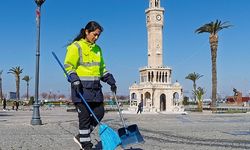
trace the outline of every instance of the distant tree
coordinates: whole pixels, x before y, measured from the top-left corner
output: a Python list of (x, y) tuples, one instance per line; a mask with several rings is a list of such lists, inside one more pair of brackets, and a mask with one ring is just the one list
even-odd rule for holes
[(51, 95), (50, 95), (53, 100), (55, 101), (57, 99), (58, 95), (55, 93), (51, 93)]
[(29, 101), (29, 105), (33, 105), (34, 103), (34, 96), (31, 96)]
[(106, 100), (110, 100), (112, 96), (108, 93), (104, 93), (104, 99)]
[(58, 97), (58, 99), (65, 99), (66, 96), (63, 94), (59, 94)]
[(188, 79), (192, 81), (193, 83), (193, 90), (196, 90), (196, 81), (200, 78), (204, 76), (202, 75), (201, 75), (198, 73), (192, 72), (194, 73), (187, 74), (189, 75), (184, 78), (187, 79)]
[(189, 97), (185, 96), (184, 96), (182, 104), (184, 105), (188, 105), (189, 103)]
[(3, 95), (2, 84), (2, 76), (3, 70), (0, 70), (0, 95), (1, 101), (3, 99)]
[(129, 96), (121, 95), (119, 97), (120, 100), (128, 100), (129, 98)]
[(193, 91), (195, 96), (197, 97), (198, 103), (197, 102), (198, 106), (198, 111), (201, 112), (203, 111), (203, 105), (202, 107), (203, 101), (203, 95), (205, 94), (205, 90), (203, 88), (199, 87), (198, 88), (198, 89), (194, 91)]
[(27, 75), (25, 75), (22, 80), (26, 81), (26, 90), (27, 100), (29, 100), (29, 81), (32, 79)]
[(218, 32), (223, 29), (231, 27), (233, 25), (229, 25), (228, 22), (222, 22), (218, 20), (217, 19), (214, 23), (212, 20), (212, 22), (205, 24), (199, 28), (194, 31), (199, 34), (202, 33), (208, 33), (210, 34), (209, 39), (211, 53), (212, 67), (212, 106), (211, 104), (212, 109), (215, 108), (216, 104), (217, 85), (217, 73), (216, 60), (217, 56), (218, 40)]
[(16, 91), (17, 99), (20, 100), (20, 75), (23, 71), (24, 70), (19, 67), (21, 66), (16, 66), (18, 67), (12, 67), (9, 71), (8, 73), (10, 73), (14, 75), (15, 76), (16, 84)]
[[(189, 75), (184, 78), (187, 79), (188, 79), (192, 81), (193, 83), (193, 91), (196, 91), (196, 81), (202, 77), (204, 76), (202, 75), (201, 75), (198, 73), (192, 72), (194, 73), (187, 74)], [(196, 100), (196, 96), (194, 96), (195, 102)]]
[(54, 97), (52, 97), (52, 93), (51, 90), (48, 94), (48, 100), (50, 100)]
[(43, 99), (49, 98), (48, 97), (49, 94), (45, 92), (43, 92), (40, 94)]

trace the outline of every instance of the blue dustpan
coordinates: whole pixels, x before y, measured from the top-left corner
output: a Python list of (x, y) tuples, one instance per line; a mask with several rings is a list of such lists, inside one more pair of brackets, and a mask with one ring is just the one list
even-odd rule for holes
[(122, 121), (123, 127), (123, 128), (118, 129), (118, 134), (121, 140), (121, 144), (122, 148), (124, 148), (128, 145), (133, 144), (144, 142), (144, 140), (138, 129), (137, 125), (135, 124), (128, 126), (126, 126), (124, 119), (121, 112), (120, 107), (118, 103), (118, 101), (114, 92), (113, 94), (116, 101), (116, 105), (117, 105), (120, 117)]
[(120, 138), (114, 130), (109, 127), (105, 124), (101, 123), (101, 125), (99, 127), (99, 132), (100, 138), (102, 142), (102, 149), (105, 150), (115, 150), (117, 146), (119, 146), (121, 144), (121, 140)]
[(124, 148), (128, 145), (133, 144), (144, 142), (144, 140), (138, 129), (137, 125), (136, 124), (132, 124), (134, 125), (131, 125), (125, 128), (125, 127), (118, 129), (118, 134), (120, 138), (122, 143), (121, 144), (122, 148)]

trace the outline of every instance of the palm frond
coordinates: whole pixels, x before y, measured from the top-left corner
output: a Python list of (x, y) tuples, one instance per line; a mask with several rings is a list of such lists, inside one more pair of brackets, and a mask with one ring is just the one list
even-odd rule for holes
[(27, 75), (26, 75), (21, 79), (27, 82), (29, 82), (32, 78)]
[(197, 90), (194, 90), (193, 92), (196, 97), (197, 95), (198, 100), (201, 100), (203, 95), (205, 94), (205, 90), (203, 88), (199, 87), (198, 86)]
[(185, 77), (185, 79), (189, 79), (190, 80), (195, 81), (204, 76), (199, 74), (199, 73), (194, 72), (189, 74), (187, 74), (189, 75)]
[(18, 76), (19, 75), (23, 72), (23, 69), (20, 68), (20, 66), (16, 66), (18, 67), (13, 67), (10, 69), (9, 70), (7, 73), (10, 73)]
[(214, 23), (214, 21), (212, 21), (209, 23), (205, 24), (197, 29), (196, 28), (195, 33), (202, 33), (206, 32), (212, 34), (216, 34), (221, 30), (225, 28), (228, 28), (232, 26), (233, 25), (230, 25), (228, 21), (222, 23), (222, 22), (217, 19)]

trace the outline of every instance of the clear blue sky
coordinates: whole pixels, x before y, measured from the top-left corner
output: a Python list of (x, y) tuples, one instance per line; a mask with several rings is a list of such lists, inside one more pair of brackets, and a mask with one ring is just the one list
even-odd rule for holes
[[(118, 94), (129, 94), (129, 86), (135, 81), (139, 82), (139, 68), (147, 65), (147, 38), (145, 15), (145, 10), (148, 6), (148, 0), (93, 0), (89, 1), (77, 0), (66, 1), (52, 0), (46, 0), (42, 7), (41, 28), (40, 84), (38, 92), (55, 92), (69, 94), (69, 85), (63, 75), (62, 71), (52, 56), (50, 51), (54, 51), (63, 62), (66, 46), (79, 32), (82, 27), (90, 20), (96, 20), (105, 28), (97, 43), (102, 47), (107, 67), (112, 72), (116, 78), (118, 86)], [(210, 49), (208, 40), (209, 34), (194, 34), (195, 29), (211, 21), (218, 19), (222, 21), (229, 21), (234, 27), (222, 30), (219, 34), (219, 41), (217, 63), (218, 85), (218, 91), (222, 96), (233, 95), (232, 89), (235, 88), (243, 92), (243, 96), (249, 94), (250, 90), (250, 71), (249, 67), (250, 61), (250, 22), (249, 18), (250, 14), (250, 0), (161, 0), (161, 6), (165, 8), (165, 18), (163, 40), (164, 64), (172, 68), (173, 72), (172, 78), (172, 82), (178, 80), (183, 87), (185, 94), (190, 94), (192, 87), (192, 81), (184, 79), (188, 74), (194, 72), (205, 75), (196, 83), (207, 90), (206, 97), (210, 97), (211, 93), (211, 62)], [(1, 2), (0, 9), (0, 43), (1, 41), (0, 70), (5, 71), (2, 73), (4, 94), (10, 91), (15, 91), (15, 79), (13, 75), (7, 73), (11, 67), (21, 66), (23, 69), (21, 76), (28, 75), (32, 77), (30, 84), (30, 93), (34, 95), (35, 74), (36, 30), (35, 13), (36, 5), (33, 0), (16, 0), (8, 1), (6, 0)], [(21, 95), (25, 95), (26, 83), (22, 79), (21, 84)], [(104, 84), (104, 92), (109, 91), (109, 87)]]

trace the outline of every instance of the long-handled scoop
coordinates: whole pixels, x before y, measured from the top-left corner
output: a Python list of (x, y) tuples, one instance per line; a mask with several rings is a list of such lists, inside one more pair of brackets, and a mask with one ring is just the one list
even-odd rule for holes
[(130, 125), (128, 126), (126, 125), (122, 114), (121, 111), (118, 101), (116, 97), (116, 95), (117, 94), (113, 93), (119, 113), (123, 126), (123, 128), (119, 128), (118, 131), (119, 136), (121, 140), (122, 144), (121, 143), (122, 148), (124, 148), (128, 145), (138, 143), (144, 142), (144, 140), (142, 136), (139, 131), (138, 126), (135, 124)]

